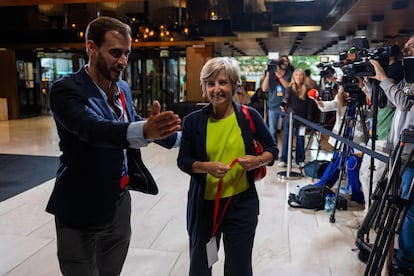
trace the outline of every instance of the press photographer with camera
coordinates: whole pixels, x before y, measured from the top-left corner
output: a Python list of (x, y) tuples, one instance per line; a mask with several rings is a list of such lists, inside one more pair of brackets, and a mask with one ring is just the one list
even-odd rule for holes
[[(375, 141), (375, 146), (374, 150), (378, 153), (384, 155), (388, 155), (387, 145), (387, 138), (390, 132), (391, 125), (395, 110), (395, 106), (391, 104), (381, 88), (378, 87), (377, 96), (378, 94), (378, 100), (376, 103), (378, 107), (375, 115), (374, 112), (374, 108), (371, 106), (370, 118), (371, 126), (374, 123), (374, 116), (376, 116), (376, 136), (374, 142), (372, 137), (373, 131), (371, 127), (370, 131), (370, 139), (366, 146), (372, 149)], [(370, 199), (372, 192), (376, 190), (377, 184), (381, 179), (385, 170), (387, 169), (387, 163), (365, 154), (362, 161), (360, 172), (360, 179), (364, 193), (366, 205), (364, 210), (359, 212), (353, 212), (358, 217), (357, 220), (363, 219), (367, 213), (370, 203)], [(399, 45), (391, 45), (389, 53), (388, 63), (384, 70), (388, 78), (393, 79), (396, 84), (403, 79), (404, 73), (401, 58), (400, 60), (401, 51)], [(374, 85), (378, 85), (372, 80), (364, 81), (364, 90), (371, 96), (374, 89)], [(370, 171), (374, 169), (374, 173)], [(368, 77), (364, 77), (366, 80)]]
[[(332, 132), (339, 134), (340, 129), (342, 121), (344, 117), (346, 109), (346, 103), (344, 98), (344, 94), (343, 87), (339, 85), (338, 92), (332, 100), (322, 100), (322, 97), (312, 98), (315, 102), (319, 110), (324, 113), (329, 112), (335, 112), (335, 122), (333, 127)], [(335, 146), (336, 139), (332, 136), (328, 138), (328, 142), (331, 146)]]
[[(268, 65), (261, 87), (263, 92), (268, 94), (267, 100), (268, 114), (267, 116), (268, 120), (268, 124), (270, 132), (277, 146), (278, 143), (277, 130), (280, 114), (280, 106), (287, 87), (288, 87), (291, 80), (293, 71), (291, 71), (291, 67), (289, 59), (287, 56), (281, 56), (279, 60), (271, 60)], [(275, 156), (275, 160), (277, 160), (279, 156)]]
[(326, 101), (333, 100), (338, 91), (338, 85), (336, 73), (335, 69), (329, 64), (327, 65), (321, 64), (317, 66), (319, 67), (322, 66), (322, 70), (320, 72), (320, 95), (320, 99)]
[[(388, 99), (396, 108), (387, 142), (388, 142), (388, 149), (392, 150), (399, 142), (400, 135), (403, 130), (414, 124), (414, 108), (411, 107), (414, 105), (414, 33), (404, 45), (403, 52), (404, 57), (403, 63), (405, 78), (397, 84), (387, 76), (384, 70), (378, 61), (372, 59), (370, 62), (374, 68), (375, 74), (372, 78), (380, 81), (379, 85), (383, 90)], [(398, 239), (398, 250), (392, 265), (388, 268), (391, 275), (414, 275), (414, 198), (408, 198), (410, 189), (413, 184), (414, 172), (414, 161), (407, 159), (414, 147), (413, 144), (407, 144), (404, 148), (402, 158), (405, 163), (409, 162), (407, 167), (402, 176), (401, 183), (401, 198), (408, 200), (408, 209)]]

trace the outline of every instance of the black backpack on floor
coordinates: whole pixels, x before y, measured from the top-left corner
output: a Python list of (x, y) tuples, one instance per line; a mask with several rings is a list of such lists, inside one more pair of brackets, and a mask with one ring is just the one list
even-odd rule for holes
[(325, 198), (327, 194), (334, 194), (328, 187), (324, 186), (317, 186), (313, 184), (309, 184), (300, 188), (298, 196), (292, 193), (289, 194), (288, 205), (294, 208), (304, 208), (309, 209), (320, 210), (324, 209), (325, 203)]
[(314, 161), (307, 162), (304, 167), (304, 174), (309, 177), (320, 179), (322, 177), (330, 162), (331, 161), (323, 160), (312, 160)]

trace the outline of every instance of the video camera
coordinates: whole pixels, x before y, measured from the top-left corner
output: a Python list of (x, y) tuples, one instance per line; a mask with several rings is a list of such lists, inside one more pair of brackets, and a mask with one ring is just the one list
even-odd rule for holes
[(322, 62), (317, 65), (318, 66), (316, 67), (320, 69), (319, 76), (320, 74), (321, 78), (327, 78), (333, 76), (334, 76), (335, 72), (336, 72), (334, 68), (335, 67), (339, 67), (343, 64), (336, 62)]
[(367, 103), (366, 96), (365, 94), (358, 85), (359, 80), (358, 79), (358, 78), (352, 76), (344, 75), (341, 82), (340, 83), (343, 87), (345, 92), (349, 94), (347, 101), (351, 106), (356, 106), (361, 107)]
[[(337, 88), (336, 79), (334, 80), (328, 80), (325, 82), (325, 86), (320, 88), (319, 99), (323, 101), (328, 101), (333, 100), (337, 92)], [(333, 67), (340, 67), (341, 65), (340, 63), (336, 62), (329, 62), (325, 61), (316, 65), (319, 70), (320, 70), (319, 74), (321, 78), (326, 79), (335, 76), (336, 71)]]
[(371, 59), (377, 60), (384, 68), (387, 66), (389, 57), (393, 56), (392, 46), (388, 46), (370, 49), (368, 39), (364, 36), (354, 38), (353, 43), (354, 46), (346, 52), (339, 54), (341, 62), (345, 64), (342, 68), (344, 75), (340, 84), (344, 87), (344, 91), (350, 94), (348, 101), (350, 105), (361, 106), (366, 104), (366, 97), (362, 90), (358, 86), (359, 81), (358, 77), (374, 76), (376, 74), (373, 65), (368, 61)]
[(367, 76), (375, 76), (375, 71), (372, 65), (369, 61), (371, 59), (378, 60), (384, 68), (388, 63), (388, 58), (393, 56), (392, 46), (387, 46), (376, 48), (370, 49), (368, 39), (364, 36), (354, 38), (353, 42), (354, 46), (345, 53), (341, 53), (339, 54), (341, 62), (342, 61), (347, 63), (342, 69), (345, 75), (352, 76), (358, 76), (362, 77)]
[(270, 60), (267, 67), (267, 71), (270, 72), (274, 72), (276, 71), (278, 66), (282, 65), (285, 62), (282, 60)]

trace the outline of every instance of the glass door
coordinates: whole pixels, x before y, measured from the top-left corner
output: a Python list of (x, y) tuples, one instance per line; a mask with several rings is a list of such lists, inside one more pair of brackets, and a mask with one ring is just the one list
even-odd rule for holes
[(185, 64), (185, 52), (184, 57), (180, 57), (180, 52), (171, 53), (166, 57), (161, 57), (159, 51), (149, 50), (136, 54), (135, 52), (129, 59), (128, 67), (125, 73), (124, 78), (130, 85), (136, 110), (141, 116), (148, 117), (152, 110), (152, 104), (155, 99), (160, 102), (162, 110), (166, 110), (169, 105), (175, 103), (182, 101), (184, 98), (184, 86), (183, 82), (185, 78), (182, 74), (185, 74)]

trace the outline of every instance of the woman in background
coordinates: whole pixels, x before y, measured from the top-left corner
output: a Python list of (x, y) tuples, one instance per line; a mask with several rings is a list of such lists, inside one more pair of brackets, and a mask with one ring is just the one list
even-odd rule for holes
[[(305, 72), (301, 69), (296, 69), (293, 74), (292, 80), (284, 95), (281, 106), (282, 112), (291, 113), (312, 121), (314, 121), (314, 117), (316, 113), (316, 105), (307, 95), (308, 88), (305, 83)], [(284, 132), (281, 158), (278, 164), (279, 167), (286, 167), (287, 163), (289, 131), (289, 127), (294, 127), (293, 128), (296, 139), (296, 154), (295, 161), (298, 166), (302, 166), (304, 161), (305, 154), (304, 145), (305, 126), (295, 120), (292, 126), (289, 125), (289, 117), (285, 116), (283, 118), (283, 126)]]

